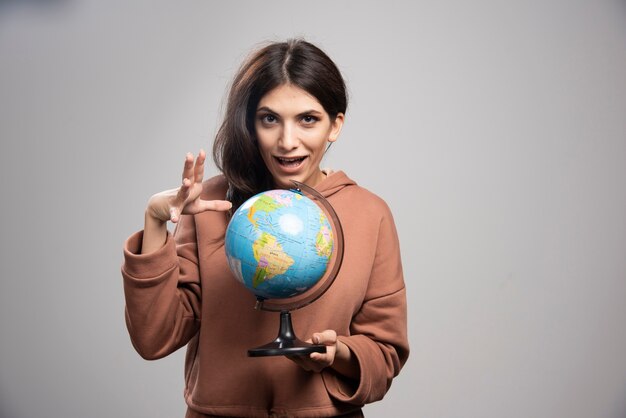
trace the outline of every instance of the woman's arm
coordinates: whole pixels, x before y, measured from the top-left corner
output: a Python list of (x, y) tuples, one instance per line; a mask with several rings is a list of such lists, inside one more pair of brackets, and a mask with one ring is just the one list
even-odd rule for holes
[[(345, 345), (350, 353), (347, 372), (342, 369), (344, 363), (340, 361), (336, 366), (321, 370), (328, 392), (335, 398), (341, 401), (361, 405), (382, 399), (407, 359), (409, 354), (406, 296), (398, 237), (391, 213), (385, 204), (378, 229), (375, 253), (365, 297), (359, 311), (353, 316), (350, 326), (350, 334), (338, 336), (338, 347)], [(355, 368), (359, 371), (355, 380), (351, 374)]]
[(349, 335), (338, 336), (334, 329), (314, 333), (310, 342), (327, 345), (327, 353), (312, 353), (308, 356), (294, 356), (289, 358), (307, 371), (321, 372), (329, 392), (333, 397), (344, 402), (360, 405), (381, 399), (390, 387), (392, 381), (408, 358), (409, 350), (407, 332), (407, 319), (406, 296), (400, 253), (399, 242), (391, 213), (385, 204), (376, 239), (372, 240), (377, 245), (368, 282), (366, 295), (359, 310), (352, 318)]
[[(194, 214), (209, 210), (228, 210), (231, 206), (228, 201), (207, 201), (200, 199), (205, 155), (202, 150), (195, 161), (192, 153), (186, 156), (183, 172), (183, 183), (180, 188), (165, 191), (152, 196), (145, 213), (144, 230), (132, 236), (126, 241), (122, 271), (126, 303), (126, 322), (134, 347), (144, 358), (151, 359), (163, 357), (187, 343), (199, 327), (201, 304), (201, 293), (198, 262), (198, 254), (194, 216), (181, 216), (181, 214)], [(167, 232), (167, 220), (178, 223), (173, 237)]]
[(148, 254), (141, 254), (144, 231), (137, 232), (126, 241), (122, 271), (126, 304), (125, 311), (126, 322), (131, 341), (139, 354), (146, 359), (155, 359), (164, 357), (187, 343), (197, 331), (200, 323), (201, 295), (194, 216), (183, 216), (173, 236), (167, 232), (164, 245)]

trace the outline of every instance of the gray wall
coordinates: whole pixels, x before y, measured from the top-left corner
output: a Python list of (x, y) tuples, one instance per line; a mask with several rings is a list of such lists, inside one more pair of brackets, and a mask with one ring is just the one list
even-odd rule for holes
[(211, 147), (227, 82), (246, 52), (257, 42), (301, 35), (323, 47), (341, 65), (352, 95), (346, 126), (324, 165), (345, 170), (358, 182), (386, 199), (394, 212), (400, 234), (409, 298), (411, 358), (384, 400), (366, 408), (369, 417), (605, 417), (626, 417), (626, 3), (622, 0), (428, 1), (269, 1), (6, 1), (0, 2), (0, 129), (1, 145), (0, 416), (8, 418), (61, 417), (182, 417), (183, 350), (156, 362), (144, 362), (132, 349), (124, 324), (120, 268), (123, 239), (142, 226), (144, 204), (152, 193), (177, 185), (184, 152)]

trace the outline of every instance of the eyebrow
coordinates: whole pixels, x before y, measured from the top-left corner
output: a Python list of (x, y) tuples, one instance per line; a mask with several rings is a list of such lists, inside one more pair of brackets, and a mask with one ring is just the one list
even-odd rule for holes
[[(319, 111), (314, 109), (309, 109), (298, 114), (295, 116), (299, 117), (310, 114), (322, 115), (323, 114)], [(258, 113), (263, 111), (271, 113), (278, 115), (279, 113), (266, 106), (265, 106), (258, 108), (256, 112)]]

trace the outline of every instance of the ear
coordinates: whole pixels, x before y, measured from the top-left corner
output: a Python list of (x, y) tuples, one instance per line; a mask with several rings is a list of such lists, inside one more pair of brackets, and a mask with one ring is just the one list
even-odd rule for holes
[(341, 131), (344, 121), (345, 117), (343, 113), (338, 113), (332, 123), (330, 132), (328, 140), (328, 142), (332, 142), (331, 143), (336, 141)]

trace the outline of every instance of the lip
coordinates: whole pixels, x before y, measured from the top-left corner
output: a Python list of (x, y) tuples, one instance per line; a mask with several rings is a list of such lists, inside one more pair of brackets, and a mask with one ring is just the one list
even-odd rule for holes
[[(276, 167), (281, 171), (287, 174), (293, 174), (299, 172), (306, 162), (309, 156), (278, 156), (274, 155), (273, 157)], [(287, 165), (286, 166), (285, 161), (293, 161), (294, 163)], [(299, 162), (294, 162), (299, 160)]]

